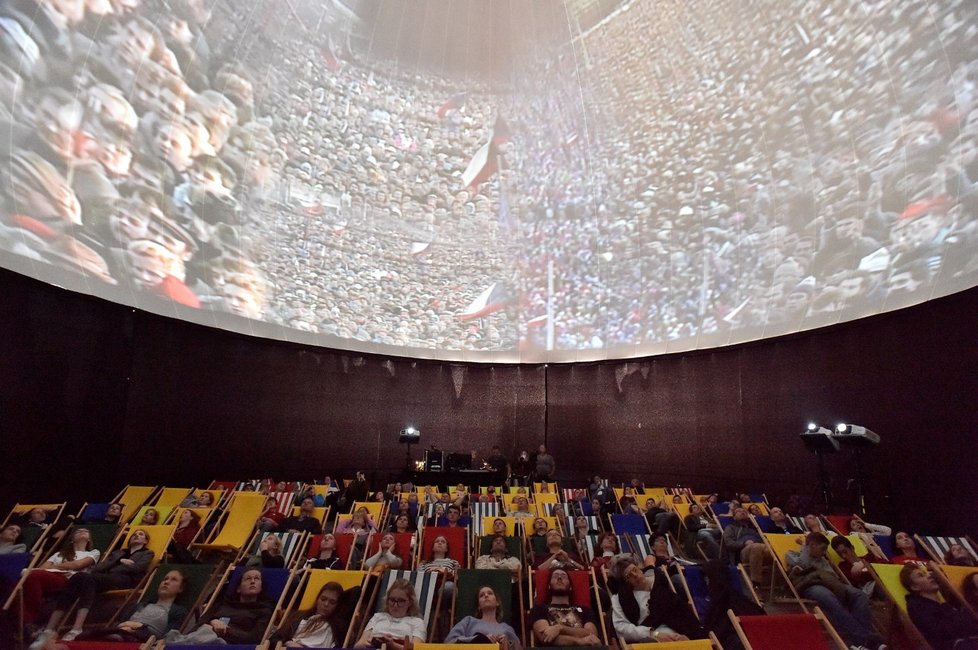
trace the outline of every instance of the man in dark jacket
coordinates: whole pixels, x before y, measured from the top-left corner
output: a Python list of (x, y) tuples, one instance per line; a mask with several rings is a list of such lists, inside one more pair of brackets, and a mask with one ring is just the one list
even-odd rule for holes
[(952, 605), (953, 600), (949, 598), (942, 602), (940, 588), (932, 573), (926, 568), (918, 564), (906, 564), (900, 572), (900, 582), (909, 592), (906, 598), (908, 613), (913, 623), (935, 650), (973, 650), (978, 648), (978, 621), (967, 612)]

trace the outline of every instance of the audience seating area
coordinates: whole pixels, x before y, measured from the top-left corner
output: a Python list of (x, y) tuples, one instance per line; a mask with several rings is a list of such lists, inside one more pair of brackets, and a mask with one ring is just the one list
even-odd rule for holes
[[(742, 494), (728, 502), (684, 488), (612, 487), (601, 481), (589, 486), (446, 486), (391, 485), (367, 499), (366, 485), (345, 481), (327, 484), (262, 481), (215, 481), (204, 488), (127, 486), (109, 503), (85, 503), (72, 512), (66, 503), (16, 504), (5, 517), (3, 529), (16, 524), (25, 551), (0, 554), (0, 587), (7, 630), (13, 647), (28, 647), (44, 627), (54, 602), (48, 593), (39, 618), (24, 620), (29, 577), (83, 527), (103, 559), (114, 551), (127, 549), (139, 529), (148, 534), (153, 561), (128, 589), (99, 590), (80, 639), (58, 642), (66, 648), (190, 648), (199, 646), (154, 635), (139, 642), (83, 640), (123, 624), (136, 605), (155, 602), (164, 579), (176, 569), (184, 574), (184, 588), (176, 600), (188, 613), (170, 625), (171, 635), (192, 633), (231, 594), (237, 594), (243, 576), (253, 567), (261, 571), (261, 595), (273, 604), (273, 613), (249, 644), (224, 647), (286, 648), (281, 632), (297, 614), (314, 608), (322, 586), (335, 582), (342, 586), (345, 635), (334, 639), (334, 647), (354, 647), (374, 612), (385, 611), (388, 587), (401, 578), (414, 585), (427, 643), (416, 650), (451, 647), (441, 643), (458, 620), (478, 614), (477, 593), (490, 585), (499, 599), (502, 616), (525, 646), (543, 645), (534, 633), (530, 613), (535, 604), (548, 602), (551, 571), (566, 569), (571, 585), (570, 603), (593, 610), (602, 646), (644, 650), (645, 643), (629, 643), (616, 632), (611, 599), (617, 584), (601, 554), (632, 553), (641, 566), (659, 566), (670, 588), (709, 631), (709, 638), (655, 645), (662, 648), (757, 648), (849, 648), (827, 614), (796, 588), (788, 556), (804, 548), (807, 533), (848, 536), (858, 556), (867, 556), (869, 538), (850, 529), (854, 516), (786, 516), (788, 531), (774, 532), (772, 521), (781, 511), (761, 494)], [(930, 569), (942, 587), (942, 596), (978, 620), (973, 584), (978, 574), (978, 546), (967, 536), (943, 537), (919, 535), (912, 538), (917, 553), (911, 558), (882, 535), (874, 535), (893, 563), (872, 558), (868, 587), (854, 583), (871, 597), (876, 632), (892, 648), (932, 648), (908, 615), (906, 588), (900, 582), (901, 563), (915, 562)], [(733, 596), (717, 603), (718, 584), (711, 584), (708, 545), (698, 544), (702, 525), (720, 532), (732, 525), (747, 525), (765, 546), (762, 581), (723, 547), (712, 580), (722, 582)], [(480, 557), (489, 556), (496, 533), (505, 538), (505, 556), (518, 559), (512, 570), (478, 568)], [(74, 608), (53, 624), (47, 647), (69, 632)], [(832, 548), (827, 555), (840, 582), (850, 584), (852, 576), (838, 568), (842, 559)], [(698, 504), (703, 520), (697, 524), (689, 510)], [(738, 612), (732, 603), (748, 603), (753, 613)], [(434, 558), (435, 549), (445, 548), (445, 559)], [(745, 524), (740, 509), (749, 510)]]

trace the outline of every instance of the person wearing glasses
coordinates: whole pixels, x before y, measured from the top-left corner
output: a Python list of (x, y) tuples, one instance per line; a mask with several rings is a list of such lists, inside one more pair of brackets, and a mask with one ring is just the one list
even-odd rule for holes
[(380, 648), (385, 643), (390, 650), (412, 650), (414, 643), (424, 643), (426, 639), (426, 624), (421, 616), (416, 594), (413, 585), (405, 579), (398, 579), (392, 583), (385, 597), (383, 611), (372, 615), (354, 648)]

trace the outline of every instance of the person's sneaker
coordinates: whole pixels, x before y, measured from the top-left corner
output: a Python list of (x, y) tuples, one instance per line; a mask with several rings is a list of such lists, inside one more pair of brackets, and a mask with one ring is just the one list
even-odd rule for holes
[(849, 646), (849, 650), (870, 650), (869, 648), (863, 645), (858, 645), (854, 644)]
[(56, 638), (56, 634), (54, 630), (45, 629), (38, 633), (34, 640), (29, 646), (29, 650), (40, 650), (46, 646), (48, 642)]
[(66, 633), (62, 636), (61, 640), (67, 642), (75, 640), (83, 631), (79, 629), (71, 629)]

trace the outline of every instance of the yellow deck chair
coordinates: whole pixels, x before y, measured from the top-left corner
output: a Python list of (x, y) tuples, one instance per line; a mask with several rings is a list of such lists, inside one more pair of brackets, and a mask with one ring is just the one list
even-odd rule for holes
[[(4, 520), (0, 528), (5, 528), (8, 524), (15, 523), (19, 524), (22, 517), (35, 508), (41, 508), (47, 512), (52, 521), (47, 523), (52, 524), (46, 527), (30, 540), (24, 539), (29, 551), (33, 552), (42, 549), (56, 524), (64, 514), (68, 503), (41, 504), (15, 504)], [(32, 565), (42, 561), (39, 554), (31, 563)]]
[(689, 515), (690, 507), (694, 504), (690, 503), (672, 503), (670, 501), (666, 504), (679, 516), (682, 521), (685, 517)]
[(123, 489), (112, 501), (121, 503), (123, 507), (122, 517), (122, 521), (127, 523), (133, 520), (140, 507), (146, 503), (157, 490), (157, 487), (141, 486), (134, 486), (130, 485)]
[(516, 510), (515, 501), (519, 498), (526, 498), (529, 506), (529, 510), (531, 513), (535, 511), (533, 499), (528, 495), (522, 494), (504, 494), (502, 497), (502, 503), (503, 507), (506, 512), (511, 512)]
[[(562, 530), (559, 520), (559, 517), (538, 515), (538, 517), (546, 520), (548, 530), (553, 529), (560, 531)], [(523, 528), (523, 534), (524, 538), (529, 537), (533, 532), (532, 528), (533, 520), (528, 518), (526, 524)]]
[(534, 503), (538, 505), (538, 510), (543, 510), (542, 507), (545, 504), (551, 504), (555, 505), (559, 503), (559, 498), (557, 494), (548, 493), (538, 494), (540, 493), (534, 495)]
[(909, 617), (907, 609), (906, 598), (908, 591), (904, 588), (899, 579), (899, 575), (904, 565), (900, 564), (887, 564), (871, 563), (870, 568), (876, 577), (877, 583), (883, 590), (886, 595), (897, 607), (900, 620), (906, 632), (916, 642), (912, 647), (926, 649), (931, 648)]
[(196, 497), (200, 497), (205, 492), (209, 492), (213, 497), (213, 502), (211, 507), (222, 507), (225, 497), (230, 498), (230, 494), (226, 491), (220, 488), (200, 488), (193, 491), (193, 495)]
[(695, 640), (653, 643), (646, 643), (624, 644), (624, 647), (628, 650), (660, 650), (664, 649), (679, 650), (712, 650), (721, 646), (715, 646), (713, 640), (708, 639), (702, 640)]
[[(329, 513), (330, 508), (328, 507), (315, 507), (313, 510), (314, 517), (320, 522), (321, 526), (325, 524)], [(295, 505), (292, 509), (292, 516), (299, 516), (301, 512), (301, 508)], [(348, 515), (347, 518), (352, 517), (352, 515)]]
[(179, 488), (163, 487), (155, 501), (156, 508), (169, 508), (171, 511), (180, 505), (187, 496), (192, 492), (192, 488)]
[(517, 536), (518, 520), (517, 518), (508, 516), (501, 516), (497, 517), (483, 517), (482, 524), (483, 535), (492, 535), (493, 525), (496, 519), (502, 520), (506, 525), (506, 536), (511, 537)]
[(163, 507), (156, 505), (144, 505), (137, 511), (136, 515), (132, 520), (131, 524), (135, 526), (141, 521), (146, 512), (151, 509), (156, 509), (159, 515), (156, 525), (161, 525), (167, 522), (172, 512), (172, 507)]
[(259, 493), (237, 492), (231, 498), (227, 511), (227, 518), (215, 538), (206, 543), (193, 544), (194, 548), (202, 550), (213, 550), (225, 552), (237, 552), (248, 543), (251, 537), (259, 516), (264, 512), (267, 496)]
[[(322, 586), (329, 582), (338, 582), (344, 590), (364, 585), (368, 572), (364, 571), (344, 570), (306, 569), (302, 574), (297, 588), (292, 595), (287, 605), (282, 608), (280, 616), (273, 620), (276, 625), (281, 625), (293, 612), (311, 609), (315, 606), (316, 598)], [(367, 596), (367, 589), (362, 589), (356, 608), (361, 607)], [(345, 639), (336, 639), (341, 647), (350, 647), (344, 643)]]
[(750, 506), (757, 506), (763, 516), (769, 516), (770, 512), (767, 504), (762, 502), (749, 502), (747, 503), (742, 503), (741, 506), (748, 510)]
[(386, 503), (373, 501), (369, 501), (367, 502), (354, 502), (351, 511), (351, 513), (362, 507), (365, 508), (373, 519), (374, 523), (379, 527), (383, 525), (383, 516)]
[(501, 486), (479, 486), (479, 494), (490, 494), (489, 490), (492, 489), (494, 494), (499, 495), (503, 494), (503, 490)]
[[(859, 557), (863, 557), (869, 553), (869, 552), (864, 543), (858, 536), (853, 534), (845, 536), (853, 545), (855, 554)], [(827, 557), (833, 564), (837, 565), (841, 562), (841, 558), (830, 544), (827, 553)]]
[(939, 565), (938, 580), (945, 583), (955, 593), (962, 605), (972, 612), (977, 617), (978, 613), (966, 600), (964, 594), (964, 589), (966, 582), (970, 579), (972, 575), (978, 574), (978, 568), (948, 565)]
[(773, 565), (771, 582), (769, 588), (769, 594), (773, 592), (776, 578), (779, 574), (785, 583), (789, 593), (788, 600), (795, 602), (800, 605), (804, 613), (811, 613), (805, 603), (812, 603), (802, 598), (788, 578), (788, 568), (787, 551), (800, 551), (804, 546), (805, 535), (801, 534), (795, 535), (763, 534), (765, 541), (776, 560)]
[(533, 491), (534, 495), (543, 494), (558, 494), (558, 487), (556, 482), (547, 482), (546, 484), (548, 492), (542, 492), (544, 484), (543, 482), (533, 482)]

